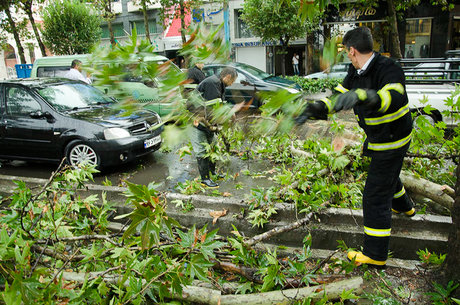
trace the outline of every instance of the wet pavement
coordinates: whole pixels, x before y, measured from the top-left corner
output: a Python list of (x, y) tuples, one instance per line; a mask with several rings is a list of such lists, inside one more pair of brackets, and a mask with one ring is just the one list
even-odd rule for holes
[[(196, 160), (193, 156), (187, 155), (182, 158), (177, 154), (178, 147), (168, 152), (159, 150), (134, 162), (107, 169), (94, 177), (94, 184), (118, 186), (125, 186), (125, 180), (131, 183), (147, 185), (152, 182), (157, 183), (159, 191), (181, 192), (177, 188), (180, 184), (185, 185), (187, 181), (197, 179), (199, 175)], [(262, 160), (242, 160), (236, 157), (230, 157), (227, 162), (217, 162), (217, 170), (226, 176), (219, 181), (220, 187), (215, 189), (207, 189), (201, 194), (217, 195), (216, 189), (220, 194), (225, 193), (225, 196), (244, 198), (245, 194), (249, 194), (253, 188), (267, 188), (274, 184), (270, 179), (270, 170), (274, 167), (270, 162)], [(13, 176), (39, 178), (48, 179), (56, 169), (58, 165), (53, 163), (16, 161), (1, 161), (0, 174)]]

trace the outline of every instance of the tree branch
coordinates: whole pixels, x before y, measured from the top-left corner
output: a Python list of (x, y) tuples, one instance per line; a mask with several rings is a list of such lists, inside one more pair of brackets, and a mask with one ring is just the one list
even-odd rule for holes
[(247, 241), (245, 243), (247, 246), (251, 247), (255, 244), (264, 240), (272, 237), (278, 234), (290, 231), (310, 222), (313, 215), (313, 213), (308, 213), (307, 216), (291, 224), (281, 227), (277, 227), (273, 229), (263, 233), (255, 236), (251, 238)]

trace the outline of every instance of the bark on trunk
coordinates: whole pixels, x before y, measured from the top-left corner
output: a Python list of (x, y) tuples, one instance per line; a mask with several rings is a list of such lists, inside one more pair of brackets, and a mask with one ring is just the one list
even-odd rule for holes
[(454, 199), (444, 192), (442, 186), (421, 178), (417, 178), (401, 171), (400, 178), (404, 186), (408, 191), (413, 192), (419, 194), (436, 202), (449, 209), (452, 209), (454, 203)]
[[(455, 280), (458, 284), (460, 281), (460, 268), (458, 267), (460, 264), (460, 198), (460, 159), (457, 168), (456, 173), (457, 179), (455, 189), (456, 195), (454, 204), (451, 210), (452, 221), (452, 225), (448, 241), (448, 251), (446, 259), (443, 266), (445, 271), (446, 277), (445, 276), (446, 281)], [(456, 289), (456, 296), (460, 298), (460, 289)]]
[(8, 22), (12, 30), (14, 38), (18, 51), (18, 55), (22, 64), (26, 64), (26, 60), (24, 54), (24, 50), (22, 46), (18, 31), (18, 30), (13, 19), (9, 10), (9, 8), (5, 9), (5, 14), (6, 12)]
[(46, 49), (41, 39), (40, 34), (36, 25), (33, 17), (32, 10), (27, 9), (26, 11), (32, 27), (37, 41), (39, 47), (42, 55), (42, 57), (46, 57)]
[(111, 20), (107, 20), (108, 29), (110, 38), (110, 42), (112, 46), (115, 46), (116, 44)]
[(307, 50), (306, 59), (307, 61), (305, 75), (312, 73), (313, 69), (313, 56), (314, 50), (313, 52), (314, 47), (313, 45), (315, 41), (315, 37), (314, 34), (311, 34), (307, 35)]
[(148, 21), (147, 6), (145, 0), (142, 0), (141, 2), (143, 15), (145, 30), (145, 35), (147, 40), (150, 44), (152, 43), (150, 38), (149, 25)]
[(220, 291), (207, 288), (192, 286), (188, 286), (184, 287), (182, 295), (174, 297), (177, 299), (194, 303), (216, 305), (241, 305), (239, 304), (252, 305), (291, 304), (297, 300), (302, 300), (309, 297), (313, 300), (320, 300), (325, 293), (329, 301), (340, 299), (341, 293), (345, 290), (353, 290), (354, 294), (358, 295), (362, 293), (363, 278), (359, 277), (353, 278), (320, 286), (313, 286), (302, 288), (298, 288), (272, 291), (268, 292), (242, 295), (221, 295)]
[(388, 0), (387, 2), (388, 8), (388, 12), (389, 14), (388, 19), (391, 29), (391, 42), (392, 40), (391, 47), (391, 56), (395, 58), (402, 58), (400, 47), (399, 33), (397, 25), (397, 17), (396, 12), (395, 5), (393, 0)]
[(181, 0), (180, 3), (180, 11), (181, 29), (181, 34), (182, 44), (185, 45), (186, 41), (186, 29), (187, 25), (185, 23), (185, 4), (183, 0)]

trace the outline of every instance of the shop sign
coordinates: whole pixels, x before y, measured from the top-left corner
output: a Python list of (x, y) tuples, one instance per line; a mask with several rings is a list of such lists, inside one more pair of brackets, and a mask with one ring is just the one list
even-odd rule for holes
[(368, 6), (349, 6), (344, 4), (340, 4), (340, 10), (333, 6), (329, 6), (328, 13), (326, 18), (326, 22), (346, 22), (361, 21), (382, 20), (386, 19), (387, 13), (387, 6), (380, 1), (378, 7)]
[(275, 44), (272, 42), (266, 42), (254, 41), (252, 42), (248, 42), (232, 43), (232, 46), (235, 47), (248, 47), (265, 46), (270, 46)]
[(376, 9), (372, 7), (367, 7), (369, 8), (359, 8), (361, 9), (355, 8), (347, 9), (347, 10), (340, 12), (340, 15), (343, 20), (360, 20), (361, 17), (366, 16), (364, 17), (370, 16), (374, 17), (375, 16), (377, 11)]

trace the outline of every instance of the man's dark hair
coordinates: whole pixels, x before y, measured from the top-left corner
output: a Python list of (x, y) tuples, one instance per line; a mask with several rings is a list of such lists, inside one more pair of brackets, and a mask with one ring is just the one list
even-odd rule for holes
[(344, 37), (342, 43), (344, 45), (348, 48), (352, 47), (361, 53), (365, 54), (369, 53), (373, 51), (373, 38), (370, 29), (367, 27), (359, 27), (354, 29), (347, 32)]
[(76, 59), (74, 60), (73, 60), (71, 64), (71, 68), (75, 68), (76, 66), (81, 64), (81, 61), (77, 59)]
[(219, 77), (221, 79), (222, 79), (226, 76), (230, 74), (233, 79), (236, 79), (237, 75), (238, 75), (236, 69), (235, 69), (232, 67), (226, 67), (220, 72)]

